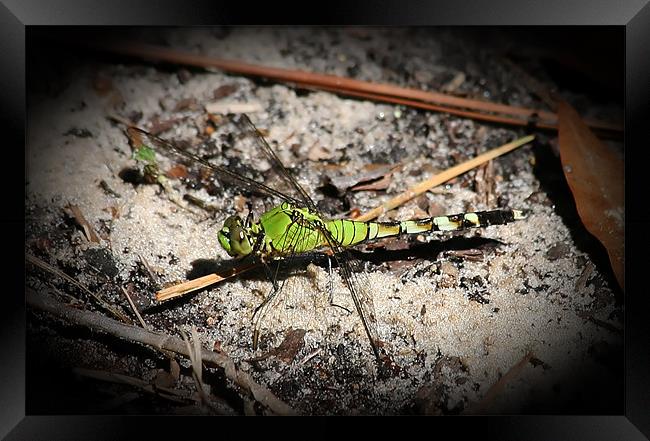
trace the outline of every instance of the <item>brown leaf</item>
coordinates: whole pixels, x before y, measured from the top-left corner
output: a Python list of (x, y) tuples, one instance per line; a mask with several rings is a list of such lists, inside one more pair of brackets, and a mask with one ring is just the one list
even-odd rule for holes
[(165, 175), (169, 178), (174, 179), (178, 179), (187, 177), (188, 173), (188, 172), (187, 168), (183, 165), (181, 164), (177, 164), (166, 171)]
[(352, 219), (354, 219), (361, 215), (361, 210), (357, 207), (355, 207), (350, 210), (349, 218)]
[(607, 249), (612, 267), (619, 285), (624, 289), (624, 206), (623, 165), (622, 158), (599, 140), (582, 120), (576, 111), (568, 103), (560, 101), (558, 105), (559, 133), (560, 154), (564, 173), (575, 200), (578, 213), (584, 225)]
[(86, 237), (88, 241), (96, 243), (100, 243), (101, 241), (97, 234), (92, 227), (85, 218), (79, 207), (72, 204), (70, 204), (63, 208), (65, 212), (76, 221), (78, 225), (82, 228)]
[(358, 190), (366, 184), (372, 185), (371, 181), (380, 180), (380, 181), (387, 176), (389, 176), (398, 169), (401, 165), (383, 164), (369, 164), (364, 166), (360, 172), (354, 175), (330, 177), (331, 183), (338, 189), (342, 191), (349, 189)]
[(213, 98), (216, 100), (226, 97), (232, 94), (237, 91), (238, 87), (236, 84), (228, 84), (220, 86), (213, 91)]
[(304, 336), (306, 331), (302, 329), (289, 329), (286, 333), (283, 342), (276, 348), (274, 348), (260, 356), (249, 359), (248, 361), (251, 362), (261, 361), (267, 359), (272, 356), (274, 356), (286, 363), (291, 363), (297, 354), (304, 345)]
[(304, 329), (290, 329), (286, 334), (284, 339), (277, 349), (273, 351), (275, 356), (286, 363), (291, 363), (299, 351), (304, 345), (304, 336), (306, 332)]
[(244, 211), (246, 207), (247, 201), (247, 199), (243, 196), (239, 195), (235, 195), (234, 198), (234, 205), (237, 212), (240, 213)]
[(151, 125), (149, 129), (150, 133), (156, 136), (172, 128), (181, 119), (177, 118), (173, 118), (166, 120), (160, 120), (159, 117), (154, 117), (151, 121)]
[(173, 110), (177, 112), (187, 110), (198, 110), (200, 107), (196, 98), (192, 97), (188, 98), (185, 98), (178, 101), (175, 105)]
[(383, 190), (387, 189), (392, 181), (392, 174), (390, 173), (385, 175), (381, 178), (372, 182), (364, 184), (356, 185), (350, 189), (353, 191), (374, 191)]

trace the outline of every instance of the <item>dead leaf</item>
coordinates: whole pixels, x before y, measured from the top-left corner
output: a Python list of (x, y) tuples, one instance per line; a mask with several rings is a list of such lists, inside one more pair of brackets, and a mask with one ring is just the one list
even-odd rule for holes
[(250, 362), (261, 361), (273, 356), (274, 356), (288, 364), (292, 362), (300, 350), (304, 345), (304, 336), (306, 332), (304, 329), (289, 329), (286, 333), (283, 341), (279, 346), (258, 357), (247, 360)]
[(584, 225), (607, 249), (613, 270), (620, 287), (624, 290), (624, 206), (623, 161), (614, 151), (599, 140), (582, 120), (577, 112), (568, 103), (560, 101), (558, 105), (559, 136), (560, 154), (564, 173), (575, 200), (578, 213)]
[(239, 213), (243, 212), (246, 207), (248, 201), (247, 200), (244, 196), (239, 195), (235, 195), (234, 198), (234, 205), (237, 212)]
[(78, 206), (72, 204), (68, 204), (64, 209), (65, 212), (76, 221), (79, 226), (83, 229), (85, 236), (90, 242), (98, 243), (102, 242), (92, 227), (85, 218), (82, 213)]
[(189, 98), (185, 98), (178, 101), (175, 105), (173, 110), (177, 112), (187, 110), (198, 110), (200, 107), (198, 102), (196, 98), (191, 97)]
[(117, 206), (109, 206), (101, 210), (111, 214), (112, 219), (119, 219), (121, 214), (120, 212), (120, 208)]
[(477, 168), (474, 177), (474, 183), (475, 191), (477, 194), (477, 199), (487, 206), (494, 206), (496, 197), (496, 181), (494, 172), (493, 161), (491, 160)]
[(290, 329), (286, 334), (284, 339), (278, 348), (274, 351), (277, 358), (278, 358), (287, 363), (291, 363), (297, 354), (304, 345), (304, 336), (306, 332), (304, 329)]
[(432, 217), (441, 216), (445, 215), (446, 211), (444, 207), (436, 202), (430, 201), (426, 210), (429, 217)]
[(381, 164), (369, 164), (364, 166), (362, 172), (351, 176), (344, 176), (330, 177), (330, 182), (340, 191), (344, 191), (348, 189), (358, 190), (366, 183), (377, 180), (380, 180), (388, 175), (392, 175), (401, 165)]
[(357, 207), (355, 207), (350, 210), (349, 218), (352, 219), (354, 219), (361, 215), (361, 210)]
[(181, 119), (177, 118), (173, 118), (165, 120), (160, 120), (159, 117), (155, 117), (151, 120), (151, 124), (149, 132), (154, 135), (158, 135), (170, 129), (176, 125)]
[(238, 87), (236, 84), (228, 84), (220, 86), (213, 91), (213, 98), (216, 100), (226, 97), (232, 94), (237, 91)]
[(161, 369), (159, 369), (153, 382), (156, 387), (161, 388), (170, 388), (174, 386), (176, 382), (173, 376), (169, 373)]
[(383, 190), (387, 189), (392, 181), (392, 173), (388, 173), (379, 179), (367, 184), (360, 184), (355, 186), (350, 189), (353, 191), (376, 191)]
[(177, 164), (166, 171), (165, 175), (169, 178), (174, 179), (178, 179), (187, 177), (188, 173), (188, 172), (187, 168), (183, 165), (181, 164)]

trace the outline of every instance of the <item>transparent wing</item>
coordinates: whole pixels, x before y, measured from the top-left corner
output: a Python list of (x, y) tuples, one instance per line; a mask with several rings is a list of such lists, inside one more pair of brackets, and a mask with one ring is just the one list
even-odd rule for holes
[(137, 127), (128, 127), (127, 132), (130, 139), (136, 144), (134, 147), (147, 147), (156, 150), (162, 150), (182, 158), (199, 163), (211, 171), (221, 179), (239, 187), (264, 196), (276, 198), (300, 206), (304, 204), (301, 200), (298, 200), (282, 192), (255, 180), (221, 166), (214, 164), (207, 160), (197, 155), (182, 149), (176, 146), (172, 143)]
[(243, 114), (233, 118), (233, 120), (245, 136), (250, 137), (267, 160), (269, 160), (274, 168), (278, 173), (293, 195), (293, 199), (297, 199), (301, 202), (300, 206), (304, 206), (317, 214), (318, 211), (315, 203), (304, 189), (295, 179), (282, 163), (260, 132), (251, 121), (247, 115)]
[[(177, 156), (199, 163), (215, 173), (219, 178), (246, 189), (250, 191), (289, 202), (297, 207), (305, 207), (314, 213), (323, 218), (312, 199), (285, 167), (258, 130), (246, 115), (242, 115), (233, 120), (245, 136), (252, 140), (294, 196), (288, 195), (286, 191), (282, 191), (232, 171), (224, 167), (214, 164), (199, 156), (177, 147), (173, 144), (142, 129), (133, 127), (128, 128), (129, 137), (142, 146), (162, 149)], [(381, 360), (376, 320), (372, 299), (366, 287), (360, 283), (350, 264), (350, 257), (348, 252), (340, 246), (327, 229), (322, 226), (313, 224), (311, 227), (319, 230), (327, 240), (329, 248), (333, 251), (333, 258), (339, 268), (342, 277), (351, 294), (352, 298), (376, 357)], [(274, 288), (265, 301), (256, 312), (255, 331), (258, 335), (262, 319), (273, 298), (282, 291), (282, 285), (277, 286), (277, 281), (273, 280)], [(296, 257), (295, 252), (277, 262), (276, 275), (281, 267), (290, 266)], [(295, 240), (301, 240), (302, 235), (298, 234)]]
[(382, 359), (379, 347), (381, 343), (377, 330), (377, 324), (373, 300), (367, 288), (364, 284), (359, 283), (358, 279), (350, 264), (351, 257), (348, 252), (339, 245), (326, 228), (322, 227), (318, 227), (327, 240), (329, 247), (334, 251), (333, 258), (340, 269), (340, 273), (352, 297), (356, 309), (359, 315), (375, 355), (377, 359), (381, 361)]
[[(286, 277), (278, 284), (278, 276), (281, 271), (291, 268), (302, 256), (294, 251), (301, 248), (301, 242), (305, 240), (306, 235), (299, 233), (294, 235), (291, 241), (288, 245), (288, 255), (280, 259), (275, 259), (268, 263), (263, 261), (264, 268), (267, 274), (267, 278), (271, 281), (273, 287), (260, 306), (256, 309), (253, 320), (254, 327), (253, 330), (253, 349), (257, 349), (262, 325), (262, 320), (272, 304), (274, 299), (283, 291), (286, 280)], [(284, 239), (292, 228), (287, 228)]]
[[(366, 287), (359, 283), (358, 279), (350, 264), (350, 254), (338, 244), (327, 229), (318, 225), (311, 225), (311, 228), (316, 228), (324, 235), (333, 253), (333, 257), (339, 268), (342, 277), (351, 294), (354, 303), (372, 347), (374, 353), (377, 359), (381, 359), (378, 345), (380, 341), (378, 336), (376, 318), (372, 299)], [(286, 183), (307, 208), (314, 213), (323, 218), (312, 199), (283, 165), (259, 131), (244, 113), (235, 122), (243, 132), (254, 139), (258, 147), (278, 171)], [(291, 260), (290, 256), (285, 263)]]

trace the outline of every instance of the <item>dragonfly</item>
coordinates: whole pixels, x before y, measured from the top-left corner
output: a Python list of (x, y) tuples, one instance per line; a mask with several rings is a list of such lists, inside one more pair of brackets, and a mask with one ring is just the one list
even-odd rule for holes
[[(251, 258), (263, 267), (272, 284), (271, 290), (253, 314), (253, 350), (258, 348), (262, 320), (272, 302), (282, 291), (284, 282), (278, 284), (277, 275), (281, 265), (290, 265), (296, 257), (313, 252), (326, 252), (329, 259), (333, 260), (351, 297), (375, 357), (379, 361), (385, 361), (387, 357), (377, 330), (377, 321), (372, 298), (367, 284), (361, 283), (351, 264), (352, 258), (349, 252), (350, 248), (379, 239), (406, 235), (456, 231), (505, 224), (527, 217), (523, 210), (505, 209), (462, 213), (458, 214), (392, 222), (356, 221), (352, 219), (331, 219), (323, 215), (314, 201), (285, 166), (246, 114), (228, 116), (239, 129), (244, 137), (250, 137), (258, 153), (270, 163), (280, 178), (283, 190), (224, 167), (137, 127), (131, 126), (127, 130), (130, 139), (136, 141), (134, 147), (161, 150), (199, 164), (215, 174), (217, 178), (279, 202), (255, 220), (252, 212), (244, 219), (238, 215), (227, 217), (217, 234), (219, 245), (234, 259)], [(277, 265), (274, 272), (270, 265)]]

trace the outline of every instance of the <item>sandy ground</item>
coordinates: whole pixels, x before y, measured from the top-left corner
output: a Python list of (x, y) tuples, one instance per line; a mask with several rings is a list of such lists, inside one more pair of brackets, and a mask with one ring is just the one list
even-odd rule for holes
[[(579, 384), (589, 378), (609, 379), (619, 359), (611, 358), (622, 345), (622, 313), (608, 279), (592, 256), (577, 245), (571, 222), (559, 214), (539, 170), (540, 155), (552, 158), (552, 134), (538, 134), (538, 141), (493, 161), (492, 193), (488, 200), (479, 192), (484, 172), (473, 171), (382, 217), (384, 221), (504, 207), (531, 210), (527, 220), (479, 230), (386, 242), (378, 249), (363, 248), (365, 265), (359, 280), (372, 292), (379, 333), (400, 373), (381, 378), (367, 339), (346, 288), (334, 270), (334, 307), (328, 301), (330, 277), (325, 266), (309, 264), (290, 277), (262, 326), (261, 350), (251, 351), (252, 314), (272, 285), (262, 275), (244, 275), (183, 299), (144, 312), (144, 319), (151, 328), (176, 335), (196, 325), (203, 347), (221, 349), (242, 368), (301, 413), (516, 413), (530, 411), (561, 412), (585, 390)], [(162, 284), (181, 281), (203, 260), (228, 260), (215, 235), (226, 216), (237, 213), (234, 202), (238, 189), (219, 185), (211, 194), (204, 188), (193, 190), (178, 180), (170, 182), (175, 191), (194, 194), (214, 208), (213, 214), (187, 204), (181, 209), (156, 185), (136, 185), (121, 178), (121, 170), (137, 166), (122, 127), (107, 119), (107, 114), (140, 115), (140, 126), (152, 120), (179, 119), (162, 137), (197, 144), (205, 105), (226, 103), (258, 106), (248, 114), (328, 217), (346, 217), (346, 204), (363, 212), (438, 171), (528, 133), (523, 129), (497, 127), (451, 116), (339, 97), (325, 92), (301, 92), (283, 85), (254, 83), (251, 79), (214, 72), (182, 72), (139, 64), (80, 63), (74, 78), (55, 96), (42, 96), (29, 107), (26, 250), (66, 271), (130, 315), (124, 296), (90, 268), (95, 266), (119, 285), (130, 286), (137, 304), (144, 308), (152, 303), (153, 287), (140, 262), (144, 257)], [(448, 31), (290, 30), (178, 31), (165, 35), (168, 42), (182, 49), (280, 67), (298, 68), (434, 89), (463, 78), (454, 92), (518, 105), (540, 107), (521, 79), (479, 47), (462, 43)], [(109, 343), (58, 332), (43, 314), (30, 317), (30, 331), (40, 343), (44, 327), (55, 329), (46, 333), (78, 366), (113, 370), (147, 380), (169, 365), (165, 358), (152, 352), (125, 354), (112, 350)], [(326, 183), (353, 182), (367, 164), (400, 165), (385, 190), (346, 192), (345, 198), (334, 198), (320, 190)], [(255, 151), (234, 144), (226, 151), (219, 144), (225, 129), (214, 132), (217, 164), (265, 169)], [(305, 329), (304, 345), (288, 363), (273, 355), (256, 362), (246, 361), (279, 346), (290, 329)], [(99, 245), (91, 244), (62, 208), (75, 204), (102, 238)], [(490, 401), (482, 401), (491, 386), (528, 354), (532, 356)], [(48, 282), (41, 272), (29, 269), (27, 285), (43, 288)], [(479, 259), (462, 258), (448, 250), (481, 249)], [(215, 99), (214, 89), (233, 84), (234, 93)], [(199, 108), (178, 109), (178, 102), (192, 97)], [(250, 197), (257, 216), (265, 210), (262, 200)], [(176, 387), (193, 389), (191, 378), (184, 375)], [(97, 78), (111, 80), (105, 91)], [(103, 190), (102, 180), (116, 195)]]

